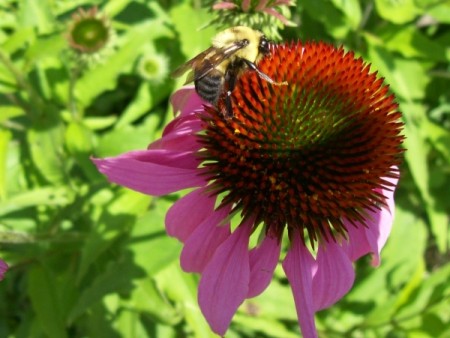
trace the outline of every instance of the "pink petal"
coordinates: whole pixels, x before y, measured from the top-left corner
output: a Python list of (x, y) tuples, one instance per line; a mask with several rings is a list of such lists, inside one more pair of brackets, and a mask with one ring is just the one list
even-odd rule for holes
[[(390, 190), (384, 189), (380, 192), (386, 197), (387, 209), (383, 208), (374, 218), (374, 222), (369, 224), (367, 229), (365, 229), (368, 242), (372, 249), (373, 256), (372, 259), (372, 265), (377, 267), (380, 263), (380, 254), (382, 249), (386, 243), (391, 231), (395, 212), (394, 189), (398, 182), (398, 179), (388, 178), (384, 178), (395, 186)], [(399, 171), (396, 167), (393, 171)]]
[(392, 199), (392, 203), (388, 202), (389, 206), (389, 210), (384, 209), (383, 207), (382, 211), (372, 216), (374, 221), (368, 221), (368, 228), (365, 228), (366, 237), (370, 247), (373, 254), (371, 264), (374, 266), (379, 266), (380, 262), (380, 255), (381, 251), (384, 246), (391, 231), (393, 222), (394, 212), (394, 204)]
[(312, 286), (314, 309), (316, 311), (329, 307), (345, 295), (351, 288), (353, 284), (355, 275), (352, 262), (342, 247), (338, 244), (334, 242), (328, 242), (319, 246), (318, 252), (316, 260), (317, 264), (317, 270), (313, 277)]
[(244, 12), (248, 12), (250, 8), (251, 2), (251, 0), (242, 0), (241, 7), (241, 8), (243, 11)]
[(202, 128), (202, 123), (196, 114), (191, 114), (178, 117), (171, 121), (166, 127), (161, 138), (155, 141), (148, 146), (148, 149), (171, 149), (181, 151), (196, 151), (202, 147), (196, 135)]
[(174, 112), (181, 112), (181, 115), (190, 114), (194, 112), (202, 109), (204, 104), (208, 104), (198, 96), (193, 85), (189, 85), (182, 88), (178, 90), (171, 96), (170, 100), (173, 107)]
[(181, 152), (165, 150), (146, 150), (129, 152), (118, 156), (102, 159), (92, 158), (99, 171), (107, 176), (110, 181), (134, 190), (147, 194), (156, 196), (163, 195), (187, 188), (203, 186), (205, 183), (204, 179), (198, 176), (197, 160), (192, 152)]
[(298, 234), (293, 236), (290, 248), (283, 263), (283, 268), (288, 279), (292, 289), (300, 327), (304, 338), (316, 338), (318, 337), (314, 319), (314, 310), (312, 288), (312, 277), (317, 269), (317, 264), (309, 251), (302, 242)]
[(260, 246), (251, 250), (250, 253), (250, 278), (249, 291), (247, 295), (247, 298), (255, 297), (264, 291), (270, 283), (272, 279), (274, 270), (276, 268), (279, 258), (281, 246), (277, 238), (273, 238), (269, 236), (266, 236)]
[(230, 231), (229, 222), (225, 224), (222, 224), (229, 214), (231, 206), (227, 206), (215, 211), (198, 226), (186, 241), (181, 254), (180, 261), (181, 266), (184, 271), (201, 273), (213, 256), (218, 247), (231, 235)]
[(227, 10), (232, 9), (237, 7), (237, 5), (233, 3), (227, 2), (219, 2), (221, 3), (214, 4), (212, 8), (214, 9), (212, 10)]
[(348, 231), (348, 241), (343, 243), (343, 248), (347, 253), (348, 256), (351, 261), (355, 261), (357, 260), (371, 251), (371, 249), (366, 236), (366, 230), (364, 226), (358, 223), (357, 222), (358, 228), (353, 225), (347, 221), (343, 221)]
[(8, 265), (4, 261), (0, 259), (0, 279), (1, 281), (4, 277), (4, 275), (8, 269)]
[(174, 203), (168, 211), (165, 218), (166, 230), (169, 235), (178, 239), (184, 243), (191, 234), (197, 227), (200, 224), (212, 214), (214, 213), (215, 198), (208, 195), (204, 188), (200, 188), (189, 193)]
[(225, 242), (217, 249), (212, 258), (204, 270), (199, 285), (198, 301), (201, 309), (212, 330), (219, 335), (224, 335), (230, 323), (233, 316), (240, 305), (245, 299), (248, 292), (249, 278), (250, 272), (248, 247), (250, 232), (250, 227), (244, 226), (239, 226)]
[[(378, 266), (380, 263), (380, 253), (386, 242), (391, 230), (393, 222), (395, 207), (393, 187), (392, 191), (385, 189), (379, 191), (386, 197), (387, 209), (384, 206), (381, 210), (371, 211), (367, 210), (368, 217), (366, 223), (366, 227), (357, 223), (358, 227), (357, 229), (347, 221), (345, 223), (347, 227), (349, 236), (349, 240), (345, 248), (349, 257), (353, 261), (370, 252), (373, 254), (372, 261), (372, 266)], [(399, 180), (396, 179), (384, 178), (395, 186)]]

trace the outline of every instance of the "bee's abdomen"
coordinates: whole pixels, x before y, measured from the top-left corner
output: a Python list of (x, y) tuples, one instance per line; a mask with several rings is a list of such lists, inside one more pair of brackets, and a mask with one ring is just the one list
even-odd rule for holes
[(197, 91), (198, 95), (206, 101), (214, 105), (216, 105), (222, 89), (223, 76), (218, 75), (216, 76), (206, 76), (194, 82), (196, 91)]

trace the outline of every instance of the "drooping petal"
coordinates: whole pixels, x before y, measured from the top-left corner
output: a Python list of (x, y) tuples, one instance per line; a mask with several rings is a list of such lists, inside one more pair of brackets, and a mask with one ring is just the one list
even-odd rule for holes
[(166, 230), (169, 235), (174, 237), (184, 243), (187, 239), (197, 227), (199, 225), (214, 212), (214, 207), (216, 198), (208, 195), (204, 188), (199, 188), (187, 194), (174, 203), (168, 211), (165, 218)]
[[(382, 208), (381, 212), (378, 215), (377, 223), (377, 227), (372, 228), (370, 223), (366, 232), (367, 238), (369, 243), (372, 248), (373, 255), (371, 264), (374, 266), (378, 266), (380, 263), (380, 254), (382, 249), (386, 243), (391, 231), (394, 218), (395, 211), (394, 192), (396, 186), (398, 182), (398, 178), (386, 178), (386, 180), (393, 184), (392, 190), (384, 189), (380, 192), (386, 197), (387, 208)], [(394, 168), (394, 171), (398, 171), (398, 168)]]
[(199, 285), (198, 301), (201, 309), (212, 330), (219, 335), (224, 335), (230, 323), (233, 316), (238, 308), (245, 299), (247, 295), (250, 275), (248, 246), (250, 233), (250, 227), (244, 226), (239, 226), (232, 234), (216, 251), (203, 272)]
[(224, 221), (228, 215), (231, 208), (229, 205), (214, 211), (201, 223), (187, 239), (183, 248), (180, 259), (180, 263), (183, 270), (187, 272), (194, 272), (201, 273), (213, 256), (218, 247), (230, 236), (230, 230), (229, 223), (223, 224)]
[[(370, 252), (373, 254), (372, 259), (372, 265), (377, 267), (380, 263), (380, 253), (386, 242), (392, 228), (395, 208), (394, 195), (393, 189), (391, 190), (385, 189), (378, 191), (386, 197), (386, 201), (387, 207), (382, 207), (382, 209), (373, 211), (367, 210), (367, 215), (366, 226), (356, 223), (358, 227), (356, 228), (347, 221), (345, 223), (348, 230), (349, 240), (344, 247), (349, 257), (353, 261)], [(385, 178), (385, 180), (390, 182), (395, 186), (399, 179)]]
[(247, 295), (247, 298), (255, 297), (264, 291), (270, 283), (275, 268), (278, 262), (281, 248), (281, 246), (276, 237), (266, 236), (260, 246), (251, 250), (250, 253), (250, 276), (249, 291)]
[(315, 310), (314, 312), (312, 277), (317, 272), (317, 265), (308, 249), (305, 246), (299, 236), (294, 236), (291, 240), (291, 246), (282, 265), (291, 286), (293, 294), (300, 327), (304, 338), (316, 338), (318, 337), (314, 319)]
[(317, 264), (317, 270), (313, 277), (312, 284), (314, 311), (318, 311), (332, 305), (345, 295), (349, 291), (353, 284), (355, 275), (352, 263), (345, 251), (340, 245), (331, 241), (319, 246), (318, 252), (316, 260)]
[(372, 249), (371, 252), (373, 253), (371, 265), (378, 266), (380, 263), (380, 255), (381, 251), (384, 246), (391, 231), (393, 222), (394, 214), (394, 207), (395, 207), (393, 199), (387, 202), (388, 204), (388, 209), (382, 208), (381, 212), (374, 216), (374, 222), (368, 221), (368, 227), (365, 231), (369, 244)]
[(4, 261), (0, 259), (0, 279), (1, 281), (4, 277), (4, 275), (8, 269), (8, 265)]
[(100, 159), (93, 158), (92, 160), (95, 164), (100, 172), (106, 175), (111, 182), (119, 184), (131, 189), (147, 194), (157, 196), (163, 195), (187, 188), (198, 187), (205, 185), (204, 179), (197, 175), (197, 160), (192, 152), (183, 152), (163, 150), (146, 150), (129, 152), (115, 157)]
[(350, 260), (354, 262), (371, 251), (370, 245), (367, 240), (366, 231), (365, 227), (357, 222), (358, 228), (346, 221), (344, 222), (347, 228), (348, 241), (345, 241), (342, 245), (342, 247), (346, 252)]

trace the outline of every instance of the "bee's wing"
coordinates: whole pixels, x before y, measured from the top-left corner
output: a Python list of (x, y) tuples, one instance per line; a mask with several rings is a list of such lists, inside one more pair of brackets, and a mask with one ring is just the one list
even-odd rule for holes
[(208, 74), (227, 58), (231, 56), (239, 50), (245, 46), (244, 44), (237, 43), (225, 48), (219, 48), (211, 47), (206, 50), (184, 64), (175, 70), (172, 74), (173, 77), (178, 77), (184, 74), (189, 69), (194, 70), (189, 73), (187, 78), (186, 83), (201, 79)]
[(179, 67), (172, 72), (171, 75), (174, 78), (182, 76), (186, 71), (191, 70), (197, 68), (199, 63), (210, 53), (212, 52), (213, 48), (214, 47), (211, 47), (196, 56)]

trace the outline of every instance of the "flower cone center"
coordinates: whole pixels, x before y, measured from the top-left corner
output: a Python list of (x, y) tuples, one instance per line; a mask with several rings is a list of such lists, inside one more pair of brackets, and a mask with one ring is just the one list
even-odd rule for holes
[(211, 190), (218, 194), (225, 194), (221, 204), (232, 204), (235, 210), (241, 210), (245, 217), (256, 217), (256, 224), (265, 223), (266, 229), (280, 238), (285, 227), (290, 231), (299, 231), (303, 239), (306, 233), (312, 241), (334, 238), (336, 233), (346, 236), (345, 219), (354, 224), (366, 222), (366, 211), (378, 209), (385, 201), (379, 189), (390, 188), (386, 178), (397, 176), (392, 168), (399, 164), (401, 156), (400, 116), (393, 96), (388, 94), (388, 89), (376, 75), (369, 73), (369, 67), (351, 54), (327, 45), (313, 43), (304, 45), (298, 44), (274, 46), (271, 55), (260, 62), (258, 68), (277, 82), (287, 81), (288, 86), (275, 86), (260, 78), (255, 72), (247, 71), (240, 77), (232, 96), (234, 118), (227, 120), (223, 116), (224, 100), (220, 101), (218, 109), (207, 108), (203, 118), (207, 125), (206, 133), (202, 137), (205, 148), (203, 165), (208, 176)]

